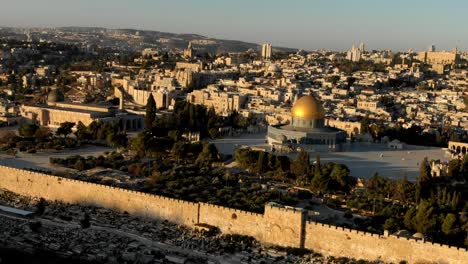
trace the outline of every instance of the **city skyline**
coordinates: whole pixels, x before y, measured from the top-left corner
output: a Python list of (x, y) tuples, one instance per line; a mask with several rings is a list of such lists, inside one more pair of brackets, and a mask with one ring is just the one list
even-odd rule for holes
[(122, 1), (100, 1), (96, 3), (87, 0), (76, 2), (50, 0), (43, 2), (20, 1), (5, 3), (0, 11), (0, 27), (47, 27), (76, 26), (118, 28), (132, 28), (142, 30), (152, 30), (175, 33), (192, 33), (214, 38), (238, 40), (259, 43), (270, 42), (274, 46), (297, 48), (312, 50), (316, 49), (347, 50), (354, 44), (365, 42), (368, 49), (423, 50), (434, 43), (438, 50), (452, 50), (456, 45), (462, 52), (468, 48), (467, 29), (463, 27), (463, 11), (468, 4), (459, 0), (450, 1), (450, 5), (434, 1), (413, 1), (409, 3), (400, 0), (389, 3), (376, 3), (367, 0), (353, 1), (295, 1), (294, 4), (277, 1), (257, 1), (252, 3), (241, 0), (231, 3), (206, 0), (194, 2), (173, 1), (169, 2), (155, 1), (140, 1), (137, 5)]

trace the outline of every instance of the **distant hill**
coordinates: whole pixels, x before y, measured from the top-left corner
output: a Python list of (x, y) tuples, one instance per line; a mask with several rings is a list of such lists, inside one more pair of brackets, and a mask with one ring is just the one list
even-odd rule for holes
[[(196, 34), (179, 34), (149, 30), (123, 29), (112, 29), (97, 27), (73, 27), (41, 28), (22, 28), (0, 27), (0, 38), (9, 38), (23, 40), (29, 39), (44, 40), (60, 43), (69, 43), (79, 45), (94, 45), (103, 47), (109, 47), (122, 50), (131, 50), (138, 51), (147, 48), (155, 48), (163, 50), (185, 49), (191, 41), (194, 49), (200, 52), (218, 53), (225, 52), (244, 52), (251, 48), (257, 52), (261, 50), (261, 44), (253, 43), (236, 40), (229, 40), (212, 38)], [(297, 49), (273, 46), (273, 52), (295, 52)]]
[[(181, 49), (186, 48), (189, 42), (192, 42), (194, 48), (203, 52), (217, 53), (224, 52), (242, 52), (251, 49), (258, 51), (262, 48), (259, 44), (235, 40), (229, 40), (212, 38), (196, 34), (180, 34), (148, 30), (124, 29), (112, 29), (92, 27), (61, 27), (55, 29), (65, 32), (105, 34), (108, 38), (110, 34), (115, 33), (132, 35), (141, 37), (144, 43), (140, 44), (143, 47), (155, 47), (171, 49)], [(273, 47), (273, 51), (290, 52), (298, 51), (297, 49), (282, 47)]]

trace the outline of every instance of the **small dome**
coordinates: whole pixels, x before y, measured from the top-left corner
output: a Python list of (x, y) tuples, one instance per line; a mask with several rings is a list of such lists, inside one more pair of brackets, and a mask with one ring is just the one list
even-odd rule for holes
[(418, 232), (418, 233), (413, 234), (413, 238), (418, 239), (424, 239), (425, 237), (423, 234)]
[(272, 64), (268, 67), (267, 71), (270, 72), (281, 72), (281, 68), (277, 65), (276, 64)]
[(409, 231), (402, 229), (404, 230), (400, 230), (395, 233), (395, 235), (402, 237), (406, 237), (408, 238), (412, 237), (412, 235)]
[(58, 89), (54, 89), (50, 91), (47, 97), (47, 101), (50, 103), (60, 102), (64, 101), (64, 97), (63, 93), (59, 90)]
[(295, 103), (291, 111), (292, 117), (295, 117), (307, 119), (324, 119), (325, 115), (324, 110), (321, 103), (313, 96), (311, 95), (307, 95), (309, 96), (304, 96), (298, 99)]

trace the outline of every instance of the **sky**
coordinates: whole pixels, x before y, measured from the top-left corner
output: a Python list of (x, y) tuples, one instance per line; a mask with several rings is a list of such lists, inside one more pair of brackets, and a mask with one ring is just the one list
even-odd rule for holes
[(112, 28), (128, 28), (153, 30), (176, 33), (195, 33), (210, 37), (225, 39), (232, 39), (258, 43), (270, 42), (274, 46), (300, 48), (308, 50), (322, 49), (347, 50), (355, 43), (365, 42), (367, 49), (422, 50), (433, 44), (440, 50), (450, 50), (457, 46), (462, 50), (468, 50), (468, 1), (462, 0), (281, 0), (98, 0), (0, 0), (0, 26), (29, 27), (88, 26)]

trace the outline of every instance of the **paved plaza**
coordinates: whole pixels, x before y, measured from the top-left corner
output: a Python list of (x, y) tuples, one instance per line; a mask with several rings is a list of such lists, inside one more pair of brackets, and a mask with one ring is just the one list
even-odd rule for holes
[[(322, 162), (333, 162), (345, 164), (349, 167), (352, 176), (366, 178), (370, 177), (376, 172), (383, 176), (386, 176), (393, 179), (398, 179), (406, 174), (409, 180), (415, 180), (418, 174), (420, 162), (426, 157), (430, 159), (446, 161), (450, 157), (444, 149), (440, 148), (406, 145), (404, 150), (392, 150), (388, 148), (386, 144), (360, 143), (354, 143), (345, 145), (345, 150), (341, 152), (323, 153), (318, 153)], [(269, 146), (265, 143), (265, 134), (257, 134), (253, 135), (244, 135), (237, 137), (219, 139), (210, 141), (215, 144), (220, 152), (224, 154), (233, 154), (236, 146), (246, 146), (262, 148), (269, 150)], [(315, 161), (315, 155), (311, 152), (311, 159)], [(294, 158), (296, 154), (289, 154), (290, 158)]]
[[(418, 174), (420, 162), (426, 157), (430, 159), (446, 161), (450, 158), (444, 149), (440, 148), (406, 145), (405, 150), (392, 150), (388, 148), (386, 144), (356, 143), (352, 144), (347, 144), (344, 151), (327, 153), (324, 152), (318, 153), (322, 162), (333, 162), (345, 164), (351, 171), (351, 176), (367, 178), (372, 176), (375, 172), (393, 179), (398, 179), (406, 174), (409, 180), (414, 180)], [(94, 156), (102, 155), (105, 151), (112, 151), (112, 148), (92, 146), (87, 146), (79, 149), (63, 151), (58, 153), (39, 153), (35, 154), (19, 153), (16, 158), (5, 154), (0, 154), (0, 165), (10, 166), (20, 168), (36, 168), (50, 170), (61, 170), (61, 168), (52, 165), (48, 162), (50, 157), (66, 157), (71, 155)], [(246, 134), (236, 137), (229, 137), (210, 141), (215, 144), (219, 151), (224, 154), (234, 154), (235, 147), (244, 146), (249, 146), (255, 148), (270, 149), (265, 140), (265, 134)], [(315, 154), (311, 152), (311, 160), (315, 161)], [(295, 158), (296, 154), (288, 154), (289, 157)]]
[(90, 156), (96, 156), (103, 155), (107, 151), (111, 151), (114, 149), (107, 147), (103, 147), (97, 146), (87, 145), (78, 149), (68, 150), (64, 150), (59, 152), (53, 153), (48, 152), (32, 154), (19, 152), (16, 157), (4, 154), (5, 153), (0, 154), (0, 165), (1, 165), (19, 168), (33, 168), (47, 170), (56, 170), (60, 171), (66, 169), (62, 167), (52, 165), (49, 162), (50, 157), (57, 158), (64, 158), (73, 155), (80, 155), (85, 157)]

